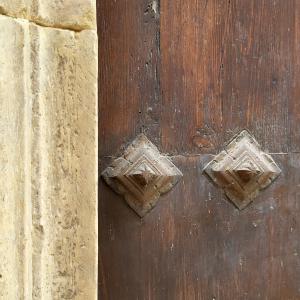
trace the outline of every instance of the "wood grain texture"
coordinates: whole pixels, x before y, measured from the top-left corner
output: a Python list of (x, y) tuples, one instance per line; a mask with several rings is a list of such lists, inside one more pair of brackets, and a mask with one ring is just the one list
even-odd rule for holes
[[(100, 0), (98, 4), (98, 19), (100, 38), (100, 171), (105, 168), (139, 132), (145, 130), (149, 138), (156, 143), (160, 151), (173, 156), (173, 161), (183, 172), (184, 178), (170, 193), (162, 197), (153, 211), (141, 221), (124, 202), (100, 180), (99, 216), (100, 244), (99, 293), (100, 299), (119, 300), (143, 299), (148, 300), (300, 300), (300, 240), (299, 211), (300, 149), (299, 129), (300, 113), (299, 102), (300, 62), (299, 58), (300, 42), (300, 2), (292, 0), (283, 1), (201, 0), (160, 0), (158, 13), (148, 15), (147, 8), (156, 1), (116, 1)], [(224, 147), (225, 143), (244, 128), (248, 128), (265, 150), (269, 150), (283, 172), (279, 179), (259, 196), (246, 210), (239, 212), (227, 199), (222, 191), (214, 186), (203, 174), (202, 169), (207, 162)], [(151, 60), (146, 60), (151, 50), (153, 55)], [(149, 118), (149, 107), (154, 108)]]
[(296, 27), (295, 20), (295, 7), (300, 5), (294, 1), (191, 1), (184, 6), (180, 0), (173, 1), (161, 1), (161, 28), (162, 82), (164, 114), (162, 116), (162, 127), (163, 145), (166, 150), (173, 153), (187, 153), (213, 152), (236, 133), (247, 127), (271, 152), (285, 152), (289, 150), (289, 102), (298, 103), (293, 97), (293, 49)]
[(276, 155), (275, 158), (285, 172), (268, 190), (262, 192), (246, 210), (240, 212), (224, 197), (224, 193), (218, 189), (203, 176), (202, 168), (213, 157), (209, 155), (190, 157), (177, 157), (174, 161), (184, 173), (183, 182), (178, 184), (173, 193), (167, 195), (161, 199), (154, 210), (141, 222), (122, 200), (118, 198), (101, 183), (100, 187), (102, 199), (100, 210), (100, 229), (101, 233), (100, 244), (101, 251), (100, 292), (102, 299), (178, 299), (182, 300), (199, 299), (247, 299), (298, 300), (299, 296), (300, 265), (299, 256), (300, 247), (299, 234), (299, 189), (297, 185), (299, 181), (299, 155)]
[(300, 48), (300, 4), (294, 6), (294, 23), (293, 38), (294, 36), (292, 47), (293, 52), (291, 58), (293, 67), (292, 80), (292, 98), (289, 102), (289, 116), (291, 124), (290, 138), (289, 141), (290, 147), (289, 151), (300, 152), (300, 125), (299, 127), (300, 121), (300, 87), (299, 83), (300, 73), (300, 58), (299, 54)]
[(125, 1), (108, 1), (98, 1), (99, 50), (100, 82), (100, 100), (99, 118), (101, 122), (99, 129), (99, 139), (101, 143), (101, 155), (112, 155), (112, 149), (119, 149), (121, 145), (132, 141), (138, 133), (142, 132), (154, 138), (155, 145), (159, 144), (161, 106), (159, 80), (159, 19), (152, 1), (141, 0)]

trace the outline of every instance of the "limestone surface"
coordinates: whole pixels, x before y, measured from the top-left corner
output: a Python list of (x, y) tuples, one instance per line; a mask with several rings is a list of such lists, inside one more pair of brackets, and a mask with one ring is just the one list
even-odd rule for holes
[(95, 0), (55, 0), (51, 1), (47, 0), (0, 0), (0, 13), (3, 14), (15, 17), (27, 19), (45, 26), (52, 27), (65, 28), (74, 30), (91, 29), (96, 29), (96, 22), (95, 13), (96, 7)]
[(92, 0), (52, 1), (0, 0), (0, 166), (1, 170), (0, 185), (0, 299), (8, 300), (31, 299), (96, 299), (97, 281), (97, 34), (95, 29), (95, 4)]

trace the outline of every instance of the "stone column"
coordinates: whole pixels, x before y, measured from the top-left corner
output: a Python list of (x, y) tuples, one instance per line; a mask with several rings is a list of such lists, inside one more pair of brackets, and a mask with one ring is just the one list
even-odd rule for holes
[(97, 275), (97, 42), (95, 8), (95, 0), (0, 0), (0, 196), (0, 299), (8, 300), (31, 299), (56, 300), (67, 299), (96, 299)]

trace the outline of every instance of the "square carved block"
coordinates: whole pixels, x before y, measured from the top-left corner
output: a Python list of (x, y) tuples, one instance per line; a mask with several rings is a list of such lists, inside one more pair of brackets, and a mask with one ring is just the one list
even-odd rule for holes
[(181, 172), (171, 161), (168, 157), (161, 155), (157, 147), (150, 142), (144, 134), (141, 134), (131, 143), (122, 156), (113, 161), (111, 165), (103, 171), (102, 176), (108, 185), (115, 191), (123, 196), (131, 208), (141, 217), (150, 211), (156, 204), (161, 194), (165, 193), (171, 190), (173, 186), (177, 183), (182, 176)]
[(253, 136), (248, 131), (244, 130), (230, 142), (226, 149), (217, 155), (204, 169), (206, 173), (216, 184), (224, 189), (227, 196), (239, 209), (245, 208), (257, 195), (259, 191), (267, 187), (278, 177), (281, 172), (280, 168), (276, 164), (270, 155), (262, 151), (260, 146)]

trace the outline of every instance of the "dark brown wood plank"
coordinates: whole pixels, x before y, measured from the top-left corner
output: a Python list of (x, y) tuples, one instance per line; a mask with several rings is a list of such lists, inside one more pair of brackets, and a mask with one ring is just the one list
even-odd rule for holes
[(186, 2), (178, 1), (161, 1), (161, 29), (162, 81), (161, 85), (163, 93), (162, 134), (163, 147), (167, 151), (173, 153), (185, 153), (210, 152), (215, 149), (222, 134), (222, 105), (220, 94), (219, 78), (222, 54), (222, 37), (227, 15), (227, 1), (219, 1), (218, 5), (215, 1), (192, 1)]
[[(101, 220), (100, 226), (101, 230), (101, 265), (105, 284), (99, 286), (103, 289), (102, 299), (188, 300), (192, 299), (257, 300), (262, 299), (283, 300), (297, 300), (300, 296), (299, 284), (300, 280), (300, 223), (298, 222), (300, 211), (299, 199), (300, 195), (298, 184), (300, 179), (299, 170), (300, 154), (273, 156), (284, 171), (278, 180), (269, 188), (261, 193), (247, 209), (239, 211), (227, 200), (222, 191), (214, 186), (202, 173), (203, 166), (212, 158), (211, 154), (186, 158), (181, 156), (174, 158), (175, 164), (179, 166), (184, 173), (184, 178), (169, 195), (163, 196), (155, 209), (141, 221), (120, 197), (113, 199), (113, 192), (101, 185), (102, 197), (107, 200), (100, 206)], [(139, 236), (140, 243), (135, 242)]]
[[(181, 201), (176, 203), (178, 210), (176, 215), (175, 232), (178, 258), (175, 262), (177, 275), (177, 285), (173, 295), (168, 299), (245, 299), (249, 300), (264, 299), (280, 300), (285, 299), (299, 299), (300, 261), (299, 257), (300, 243), (298, 237), (300, 228), (296, 219), (300, 212), (297, 197), (299, 190), (297, 183), (299, 179), (299, 171), (295, 165), (299, 165), (299, 155), (275, 155), (274, 157), (284, 171), (281, 177), (268, 189), (262, 192), (248, 208), (242, 211), (237, 211), (226, 199), (221, 191), (203, 177), (201, 171), (206, 162), (212, 158), (202, 156), (198, 159), (192, 158), (187, 159), (177, 158), (177, 164), (183, 164), (182, 168), (186, 177), (183, 184), (184, 188), (180, 187)], [(196, 165), (197, 169), (192, 167)]]
[(123, 144), (130, 142), (139, 132), (144, 132), (158, 143), (160, 134), (160, 104), (159, 69), (160, 65), (159, 48), (159, 8), (153, 5), (153, 1), (142, 0), (122, 1), (104, 1), (97, 1), (99, 45), (99, 125), (100, 155), (115, 155), (115, 151)]
[(293, 54), (291, 58), (293, 62), (293, 78), (292, 93), (292, 97), (289, 103), (289, 116), (291, 124), (290, 139), (290, 151), (296, 152), (300, 152), (300, 83), (299, 85), (300, 79), (300, 54), (299, 56), (300, 50), (300, 1), (295, 1), (294, 17), (293, 44)]
[(163, 147), (169, 153), (212, 153), (236, 133), (246, 127), (273, 152), (287, 152), (289, 143), (289, 102), (292, 96), (293, 73), (294, 33), (297, 28), (294, 19), (295, 1), (215, 1), (185, 1), (177, 0), (171, 1), (161, 0), (161, 22), (162, 88), (163, 93), (162, 134)]
[[(160, 116), (161, 108), (159, 78), (160, 73), (159, 38), (159, 7), (155, 5), (156, 1), (139, 0), (121, 1), (101, 0), (97, 2), (99, 45), (99, 145), (100, 171), (104, 169), (110, 160), (105, 160), (105, 157), (118, 156), (127, 143), (131, 141), (138, 133), (143, 132), (159, 146), (160, 140)], [(144, 285), (147, 280), (146, 266), (141, 266), (142, 229), (140, 227), (141, 221), (136, 216), (123, 202), (118, 196), (100, 182), (99, 203), (99, 233), (100, 237), (99, 252), (99, 299), (136, 299), (145, 293)]]

